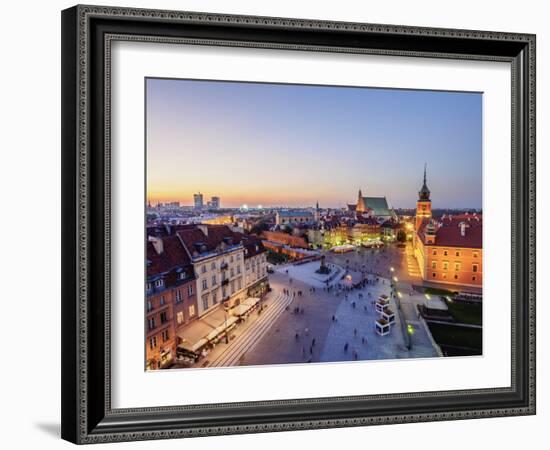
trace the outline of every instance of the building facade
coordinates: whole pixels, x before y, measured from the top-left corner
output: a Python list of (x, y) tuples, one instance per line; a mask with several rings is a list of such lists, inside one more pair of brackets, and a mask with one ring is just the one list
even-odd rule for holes
[(389, 207), (385, 197), (364, 197), (360, 189), (358, 193), (357, 203), (354, 205), (348, 205), (348, 210), (357, 213), (362, 216), (375, 218), (380, 222), (388, 220), (396, 216)]
[(241, 235), (233, 232), (226, 226), (220, 225), (208, 225), (200, 224), (190, 229), (182, 230), (177, 233), (188, 253), (194, 269), (197, 285), (198, 316), (201, 317), (223, 302), (227, 307), (231, 307), (244, 297), (245, 288), (243, 279), (244, 271), (244, 248), (241, 241)]
[(482, 286), (483, 260), (482, 239), (483, 241), (482, 216), (477, 214), (448, 215), (436, 220), (432, 219), (430, 192), (426, 183), (426, 171), (424, 171), (424, 184), (419, 192), (415, 222), (415, 232), (413, 236), (414, 253), (424, 282), (428, 284), (449, 285), (449, 289), (463, 289), (473, 288), (478, 291)]
[(268, 287), (267, 262), (267, 252), (260, 239), (246, 239), (244, 242), (245, 279), (245, 284), (248, 297), (260, 297), (267, 292)]
[(197, 209), (203, 209), (204, 204), (203, 201), (203, 194), (199, 193), (193, 195), (194, 201), (194, 208)]
[(276, 211), (276, 225), (294, 225), (301, 224), (310, 223), (314, 222), (315, 218), (314, 213), (310, 211), (288, 210), (290, 211)]
[(175, 236), (168, 236), (158, 237), (150, 236), (147, 243), (146, 280), (146, 311), (145, 316), (146, 338), (146, 369), (157, 369), (171, 366), (176, 356), (177, 339), (176, 334), (178, 328), (187, 324), (197, 317), (196, 286), (194, 272), (188, 256), (179, 239)]

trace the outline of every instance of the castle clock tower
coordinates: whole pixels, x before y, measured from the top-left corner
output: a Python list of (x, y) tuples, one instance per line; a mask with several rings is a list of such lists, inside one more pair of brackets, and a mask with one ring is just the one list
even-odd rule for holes
[(422, 188), (419, 192), (419, 197), (417, 202), (416, 213), (415, 230), (418, 231), (421, 225), (424, 220), (430, 220), (432, 216), (431, 208), (430, 191), (427, 186), (426, 181), (426, 165), (425, 163), (424, 171), (424, 175)]

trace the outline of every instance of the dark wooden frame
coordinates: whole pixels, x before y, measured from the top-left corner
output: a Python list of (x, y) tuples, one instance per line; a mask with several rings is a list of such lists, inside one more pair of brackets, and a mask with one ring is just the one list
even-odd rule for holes
[[(535, 414), (535, 35), (523, 34), (241, 16), (89, 6), (76, 6), (62, 12), (62, 437), (76, 443), (87, 443), (364, 425)], [(482, 60), (509, 61), (512, 66), (512, 262), (512, 386), (504, 388), (387, 395), (301, 399), (227, 404), (161, 407), (118, 410), (111, 408), (110, 395), (110, 117), (110, 42), (117, 39), (252, 47), (339, 52)]]

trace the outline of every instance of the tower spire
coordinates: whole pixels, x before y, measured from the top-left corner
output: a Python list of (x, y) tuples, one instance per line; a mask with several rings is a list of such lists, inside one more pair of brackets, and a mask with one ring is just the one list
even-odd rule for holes
[(423, 184), (426, 185), (426, 174), (427, 164), (425, 161), (424, 169), (424, 173)]
[(424, 170), (423, 180), (423, 184), (420, 191), (419, 192), (419, 200), (422, 201), (429, 201), (430, 199), (430, 191), (428, 187), (427, 186), (426, 176), (427, 168), (427, 163), (425, 163)]

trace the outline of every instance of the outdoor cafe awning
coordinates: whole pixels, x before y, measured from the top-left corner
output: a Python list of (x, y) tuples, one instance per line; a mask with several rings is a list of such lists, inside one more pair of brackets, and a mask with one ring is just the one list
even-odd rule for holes
[(203, 317), (194, 321), (177, 331), (177, 335), (182, 341), (180, 345), (185, 348), (194, 352), (225, 331), (226, 327), (231, 327), (238, 319), (226, 313), (221, 306), (217, 308)]
[(241, 303), (233, 308), (232, 307), (231, 313), (232, 315), (237, 316), (241, 316), (245, 314), (253, 307), (258, 303), (260, 299), (259, 298), (249, 297)]

